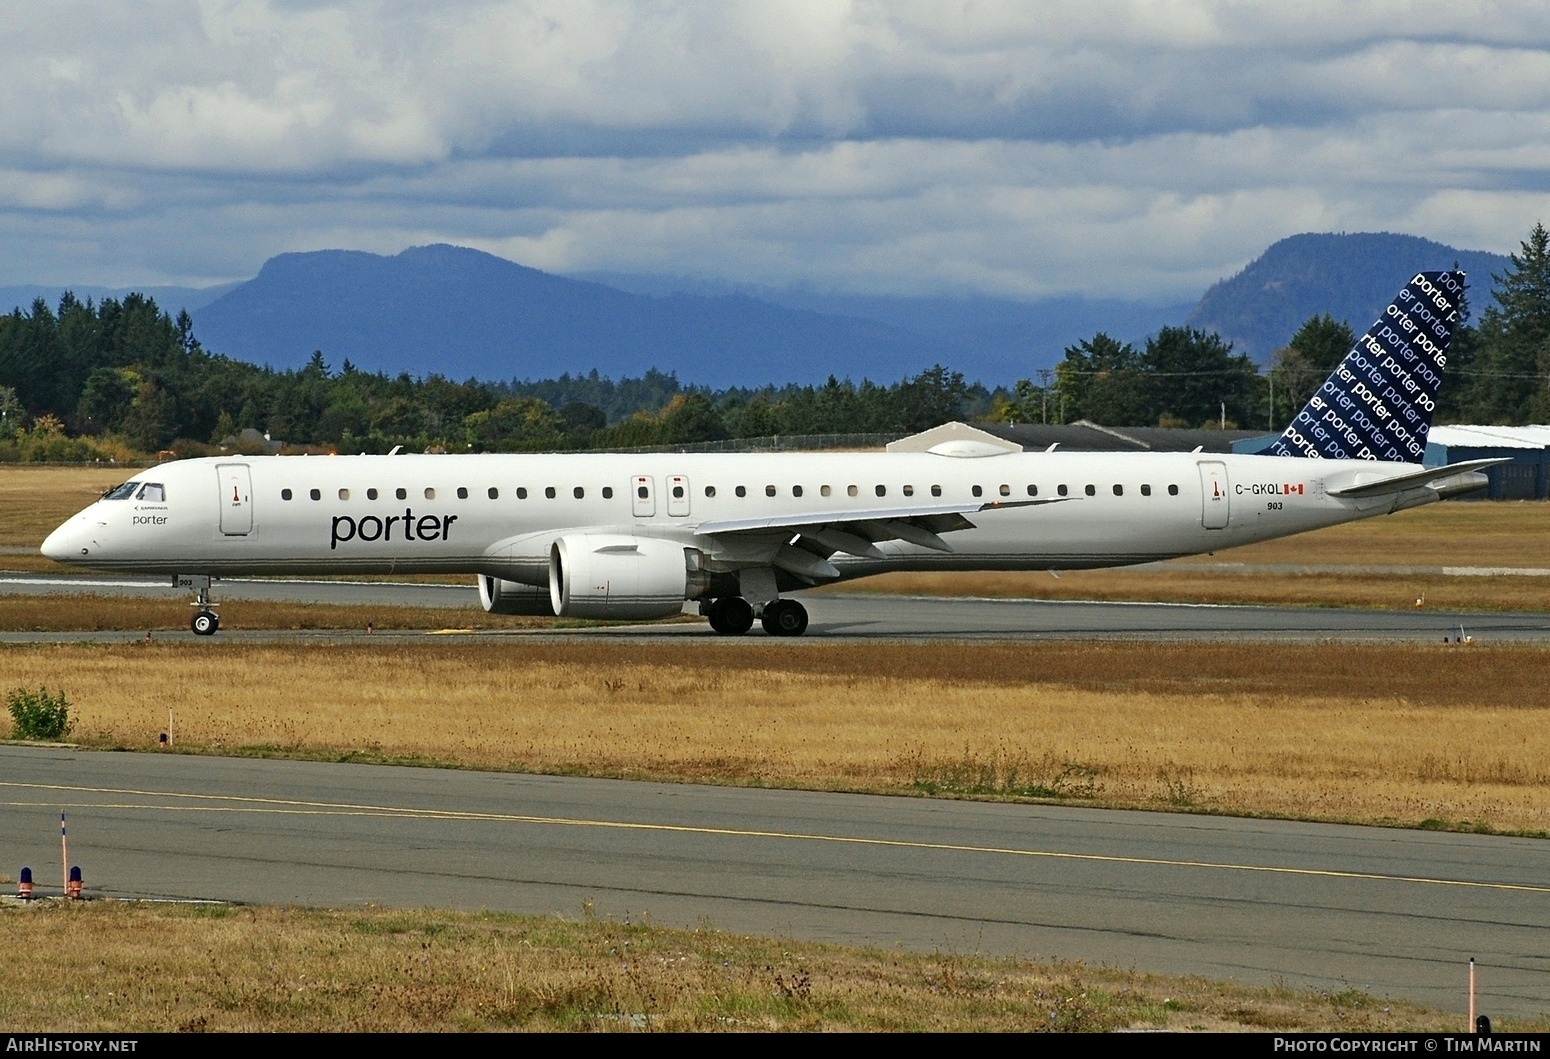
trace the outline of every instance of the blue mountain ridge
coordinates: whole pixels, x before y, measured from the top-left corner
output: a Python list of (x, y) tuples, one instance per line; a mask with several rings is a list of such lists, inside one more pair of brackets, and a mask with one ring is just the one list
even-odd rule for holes
[(869, 321), (784, 308), (744, 296), (643, 295), (547, 273), (467, 248), (433, 244), (386, 257), (356, 251), (326, 251), (278, 255), (265, 264), (257, 277), (210, 303), (195, 315), (195, 332), (207, 347), (238, 358), (286, 366), (300, 365), (318, 348), (336, 368), (345, 358), (365, 370), (482, 379), (540, 378), (597, 371), (610, 376), (639, 375), (654, 366), (692, 383), (715, 386), (823, 379), (828, 373), (892, 380), (953, 359), (954, 343)]
[(1493, 274), (1501, 275), (1511, 266), (1508, 257), (1485, 252), (1460, 250), (1420, 237), (1388, 233), (1299, 234), (1276, 242), (1240, 272), (1211, 286), (1186, 319), (1187, 326), (1213, 331), (1233, 343), (1234, 350), (1264, 365), (1310, 316), (1326, 313), (1349, 324), (1356, 335), (1362, 334), (1393, 297), (1419, 271), (1451, 269), (1455, 262), (1468, 273), (1470, 312), (1474, 320), (1492, 303)]
[[(1024, 301), (1003, 298), (877, 296), (741, 285), (684, 277), (599, 273), (574, 278), (551, 274), (472, 249), (443, 245), (413, 247), (391, 257), (347, 249), (283, 254), (268, 260), (253, 280), (214, 288), (141, 288), (172, 314), (187, 307), (204, 347), (244, 361), (298, 368), (318, 349), (336, 369), (347, 359), (363, 370), (492, 380), (553, 378), (563, 373), (637, 377), (654, 367), (692, 384), (716, 387), (818, 382), (829, 375), (889, 383), (939, 363), (993, 386), (1031, 377), (1059, 362), (1065, 347), (1101, 331), (1137, 344), (1163, 326), (1185, 323), (1221, 334), (1262, 365), (1309, 316), (1327, 312), (1361, 332), (1415, 271), (1460, 265), (1470, 273), (1474, 316), (1487, 306), (1493, 278), (1511, 265), (1506, 256), (1456, 249), (1418, 237), (1385, 233), (1300, 234), (1276, 242), (1239, 273), (1212, 286), (1195, 306), (1067, 296)], [(0, 304), (30, 305), (37, 296), (54, 306), (63, 287), (0, 287)], [(77, 286), (79, 297), (123, 296), (124, 290)]]

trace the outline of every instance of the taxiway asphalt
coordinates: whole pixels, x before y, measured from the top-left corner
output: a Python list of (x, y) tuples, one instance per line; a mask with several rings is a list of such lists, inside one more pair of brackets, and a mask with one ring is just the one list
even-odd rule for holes
[(1540, 840), (1199, 816), (370, 766), (3, 746), (0, 750), (0, 854), (14, 870), (27, 863), (46, 892), (59, 867), (59, 812), (68, 812), (72, 860), (83, 867), (89, 895), (343, 906), (371, 903), (580, 916), (586, 904), (598, 915), (946, 954), (993, 953), (1336, 990), (1351, 988), (1462, 1012), (1468, 958), (1477, 958), (1482, 1012), (1530, 1016), (1550, 1009), (1550, 846)]
[[(1404, 610), (921, 597), (827, 593), (802, 595), (811, 617), (806, 643), (837, 639), (1025, 639), (1096, 638), (1310, 640), (1395, 640), (1436, 642), (1469, 636), (1476, 641), (1550, 642), (1550, 614)], [(216, 596), (229, 604), (222, 611), (222, 629), (213, 640), (338, 640), (364, 635), (371, 606), (464, 608), (472, 624), (479, 616), (476, 590), (471, 586), (418, 583), (234, 579), (217, 583)], [(334, 631), (263, 631), (242, 629), (241, 602), (248, 600), (315, 602), (360, 606), (362, 629)], [(51, 594), (133, 595), (151, 599), (177, 596), (166, 579), (23, 575), (0, 575), (0, 595)], [(477, 633), (486, 636), (714, 636), (704, 623), (666, 623), (567, 630), (535, 629)], [(34, 632), (0, 634), (0, 642), (123, 640), (135, 633)], [(185, 629), (166, 634), (197, 639)], [(426, 630), (444, 636), (447, 630)]]

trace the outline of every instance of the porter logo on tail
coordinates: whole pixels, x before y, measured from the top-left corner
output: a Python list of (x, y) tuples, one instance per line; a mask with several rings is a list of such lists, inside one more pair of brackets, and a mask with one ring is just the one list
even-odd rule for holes
[(1361, 339), (1265, 454), (1330, 459), (1360, 459), (1415, 463), (1422, 462), (1450, 339), (1464, 288), (1463, 271), (1418, 273)]

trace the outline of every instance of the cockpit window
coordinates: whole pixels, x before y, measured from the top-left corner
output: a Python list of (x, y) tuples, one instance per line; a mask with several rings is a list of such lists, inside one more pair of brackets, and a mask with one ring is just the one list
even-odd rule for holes
[(165, 501), (165, 492), (164, 485), (160, 483), (146, 483), (136, 497), (141, 501), (161, 503)]
[(101, 499), (108, 500), (119, 500), (129, 498), (142, 483), (135, 481), (131, 481), (122, 484), (104, 493)]

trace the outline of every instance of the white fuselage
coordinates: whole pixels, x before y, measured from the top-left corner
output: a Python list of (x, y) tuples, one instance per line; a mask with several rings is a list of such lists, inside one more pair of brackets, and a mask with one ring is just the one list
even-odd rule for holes
[(923, 453), (450, 455), (235, 457), (181, 461), (138, 472), (134, 481), (161, 484), (163, 499), (102, 499), (52, 533), (43, 551), (61, 562), (143, 573), (253, 574), (438, 572), (486, 575), (539, 586), (547, 582), (552, 545), (562, 533), (598, 533), (678, 541), (703, 553), (709, 569), (733, 570), (759, 564), (793, 538), (796, 524), (853, 526), (956, 505), (970, 524), (940, 535), (948, 551), (896, 539), (878, 540), (871, 556), (837, 551), (827, 559), (843, 580), (894, 569), (947, 570), (1077, 569), (1123, 565), (1207, 552), (1346, 522), (1436, 499), (1426, 488), (1362, 499), (1330, 497), (1325, 489), (1412, 469), (1413, 465), (1243, 455), (1040, 452), (969, 458)]

